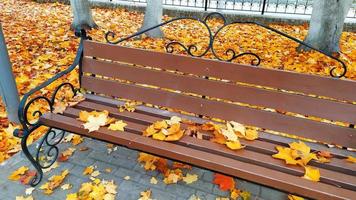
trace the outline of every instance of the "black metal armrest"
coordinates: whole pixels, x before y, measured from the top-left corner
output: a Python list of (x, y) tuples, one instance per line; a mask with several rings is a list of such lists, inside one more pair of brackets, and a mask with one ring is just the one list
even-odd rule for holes
[[(31, 90), (23, 96), (20, 102), (18, 110), (18, 114), (19, 120), (22, 126), (22, 129), (17, 129), (13, 132), (14, 136), (22, 138), (22, 137), (26, 136), (34, 130), (41, 126), (38, 120), (34, 122), (30, 122), (27, 117), (28, 110), (33, 103), (39, 100), (44, 100), (48, 105), (50, 111), (52, 112), (57, 93), (64, 86), (69, 86), (72, 90), (74, 95), (76, 94), (76, 90), (71, 83), (64, 83), (60, 84), (52, 94), (51, 98), (44, 96), (37, 96), (29, 100), (30, 97), (37, 92), (46, 87), (55, 81), (74, 70), (77, 65), (80, 65), (83, 53), (83, 43), (85, 39), (90, 39), (86, 34), (85, 30), (81, 30), (81, 32), (76, 32), (75, 35), (81, 38), (79, 46), (77, 51), (76, 56), (72, 64), (66, 69), (62, 71), (54, 76)], [(32, 113), (33, 116), (41, 116), (43, 111), (37, 110)]]

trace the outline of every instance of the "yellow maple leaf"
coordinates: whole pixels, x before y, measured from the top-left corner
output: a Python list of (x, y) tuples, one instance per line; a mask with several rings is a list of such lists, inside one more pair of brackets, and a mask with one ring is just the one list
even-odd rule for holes
[(143, 133), (143, 137), (144, 136), (148, 137), (153, 135), (154, 134), (158, 132), (154, 127), (155, 126), (151, 125), (147, 128), (146, 129)]
[(240, 195), (241, 191), (235, 188), (233, 188), (230, 192), (230, 196), (231, 200), (237, 200)]
[(254, 140), (258, 138), (259, 136), (258, 131), (253, 129), (246, 129), (245, 135), (244, 138), (248, 140)]
[(275, 158), (285, 160), (286, 164), (290, 164), (294, 165), (298, 164), (298, 160), (297, 162), (292, 156), (291, 153), (292, 149), (286, 147), (278, 146), (276, 148), (278, 152), (277, 154), (273, 154), (272, 157)]
[(320, 179), (320, 173), (319, 169), (308, 166), (305, 166), (305, 176), (304, 174), (303, 178), (313, 181), (318, 182)]
[(89, 132), (98, 131), (101, 126), (105, 126), (108, 119), (106, 114), (100, 114), (97, 116), (90, 115), (87, 120), (87, 122), (83, 124), (83, 125), (86, 130), (87, 128)]
[(137, 200), (153, 200), (151, 198), (151, 194), (152, 194), (151, 190), (148, 190), (140, 192), (140, 198)]
[(304, 198), (294, 195), (290, 194), (288, 194), (288, 200), (304, 200)]
[(124, 131), (124, 127), (128, 126), (127, 125), (126, 123), (121, 120), (116, 121), (115, 123), (111, 124), (110, 125), (108, 128), (109, 130), (118, 131)]
[(71, 141), (74, 146), (75, 146), (83, 142), (83, 137), (82, 137), (79, 135), (75, 135), (73, 136)]
[(156, 168), (155, 162), (158, 160), (158, 157), (154, 156), (153, 155), (141, 152), (140, 152), (137, 160), (139, 161), (137, 162), (144, 163), (144, 169), (147, 170), (155, 170)]
[(155, 177), (151, 177), (150, 182), (150, 183), (155, 185), (159, 182), (158, 181)]
[(164, 133), (162, 133), (162, 131), (159, 132), (152, 135), (152, 138), (157, 140), (161, 140), (161, 141), (165, 140), (166, 137)]
[(10, 180), (11, 180), (15, 181), (20, 179), (22, 174), (23, 176), (29, 169), (28, 167), (24, 166), (23, 166), (19, 168), (13, 172), (12, 173), (8, 178)]
[(356, 158), (350, 155), (350, 156), (347, 157), (346, 161), (353, 163), (356, 163)]
[(180, 140), (184, 135), (184, 132), (181, 130), (179, 130), (179, 131), (172, 135), (167, 136), (165, 139), (165, 141), (176, 141)]
[(227, 141), (226, 144), (227, 147), (233, 150), (236, 150), (244, 148), (245, 147), (241, 145), (240, 141), (236, 140), (238, 141)]
[(94, 166), (91, 165), (91, 166), (86, 167), (83, 171), (83, 175), (89, 175), (93, 173), (94, 171)]
[(54, 189), (60, 186), (60, 185), (64, 180), (69, 173), (69, 170), (67, 169), (65, 170), (63, 170), (60, 175), (55, 175), (49, 178), (49, 181), (42, 185), (41, 185), (40, 189), (44, 190), (44, 193), (50, 195), (48, 194), (52, 194)]
[(240, 195), (242, 199), (243, 200), (249, 200), (251, 197), (251, 193), (247, 191), (244, 191), (240, 193)]
[(198, 180), (198, 175), (194, 174), (187, 173), (185, 177), (182, 178), (182, 179), (186, 184), (190, 184)]
[(78, 196), (77, 193), (69, 193), (71, 194), (67, 194), (66, 199), (67, 200), (78, 200)]

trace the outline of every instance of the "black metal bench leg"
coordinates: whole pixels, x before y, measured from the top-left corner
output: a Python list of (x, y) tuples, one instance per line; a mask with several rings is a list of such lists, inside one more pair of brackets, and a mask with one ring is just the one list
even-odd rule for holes
[[(29, 136), (37, 127), (29, 132), (28, 134), (24, 134), (21, 140), (21, 145), (23, 152), (28, 159), (36, 170), (36, 174), (30, 182), (30, 186), (35, 186), (40, 183), (43, 176), (43, 172), (42, 169), (49, 168), (56, 161), (59, 154), (59, 150), (57, 146), (61, 141), (64, 137), (66, 131), (60, 130), (55, 130), (50, 127), (41, 140), (35, 151), (35, 156), (32, 155), (29, 150), (27, 144), (27, 139)], [(43, 158), (40, 156), (44, 156)]]

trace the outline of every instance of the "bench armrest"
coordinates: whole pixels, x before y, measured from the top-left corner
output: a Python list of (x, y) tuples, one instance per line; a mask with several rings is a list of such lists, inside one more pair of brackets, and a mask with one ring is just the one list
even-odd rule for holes
[[(66, 82), (59, 85), (55, 90), (50, 98), (43, 96), (39, 95), (29, 100), (30, 97), (42, 89), (53, 83), (55, 81), (74, 70), (76, 66), (81, 65), (81, 61), (83, 53), (83, 44), (85, 39), (92, 39), (87, 36), (85, 31), (83, 30), (80, 32), (76, 32), (75, 35), (80, 38), (80, 43), (77, 51), (76, 56), (72, 64), (66, 69), (55, 75), (41, 84), (31, 90), (25, 94), (23, 96), (19, 104), (18, 113), (19, 120), (23, 130), (17, 129), (13, 132), (14, 136), (22, 138), (23, 136), (27, 135), (40, 126), (39, 118), (34, 122), (28, 120), (27, 115), (29, 111), (30, 106), (35, 102), (39, 100), (43, 100), (47, 103), (49, 108), (51, 112), (54, 110), (53, 107), (56, 97), (56, 95), (60, 89), (64, 86), (70, 86), (75, 96), (77, 91), (71, 83)], [(40, 117), (43, 114), (41, 110), (37, 110), (32, 112), (32, 116), (36, 116)]]

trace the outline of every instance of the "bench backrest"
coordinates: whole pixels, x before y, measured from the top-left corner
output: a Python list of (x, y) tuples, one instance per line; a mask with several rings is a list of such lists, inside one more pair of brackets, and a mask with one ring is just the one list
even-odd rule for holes
[[(83, 88), (96, 93), (116, 97), (135, 100), (156, 105), (177, 109), (201, 115), (235, 121), (262, 128), (291, 134), (320, 141), (342, 145), (348, 147), (356, 148), (355, 129), (294, 116), (281, 114), (287, 112), (293, 113), (352, 124), (356, 124), (356, 105), (347, 102), (356, 102), (356, 81), (342, 80), (325, 77), (255, 67), (211, 60), (131, 48), (89, 41), (84, 42), (84, 57), (82, 63), (83, 74), (81, 78)], [(256, 109), (255, 106), (277, 110), (277, 113), (266, 110)], [(316, 98), (315, 96), (329, 97), (335, 100)], [(293, 94), (284, 90), (298, 92)], [(87, 74), (94, 74), (100, 76), (91, 76)], [(265, 87), (256, 87), (256, 85)]]

